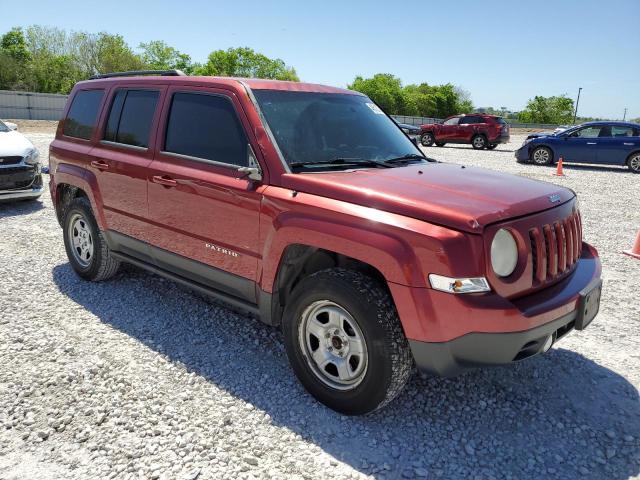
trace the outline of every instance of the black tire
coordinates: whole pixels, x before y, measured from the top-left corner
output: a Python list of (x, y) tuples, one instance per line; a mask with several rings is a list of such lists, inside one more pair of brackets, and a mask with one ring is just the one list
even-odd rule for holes
[[(63, 225), (63, 235), (65, 247), (69, 262), (77, 274), (83, 279), (96, 282), (108, 279), (116, 274), (120, 264), (118, 260), (113, 257), (101, 231), (98, 227), (89, 201), (86, 197), (79, 197), (72, 200), (64, 212)], [(87, 233), (87, 244), (93, 245), (90, 257), (81, 256), (80, 247), (74, 246), (74, 232), (79, 230), (72, 228), (71, 222), (76, 222), (83, 225), (83, 233)]]
[(422, 134), (420, 138), (420, 142), (422, 146), (428, 147), (433, 145), (435, 141), (435, 138), (431, 132), (427, 132)]
[(632, 173), (639, 174), (640, 174), (640, 152), (635, 152), (630, 155), (627, 160), (627, 165), (629, 169)]
[(481, 150), (485, 148), (486, 147), (488, 142), (487, 141), (486, 137), (482, 134), (477, 134), (472, 137), (471, 142), (472, 147), (477, 150)]
[(489, 150), (492, 150), (496, 148), (497, 146), (497, 144), (490, 144), (485, 147)]
[[(283, 317), (283, 328), (286, 351), (293, 369), (302, 385), (319, 401), (330, 408), (346, 415), (361, 415), (380, 409), (391, 401), (402, 391), (411, 374), (413, 362), (409, 346), (400, 324), (395, 307), (389, 294), (378, 282), (359, 272), (338, 268), (334, 268), (317, 272), (303, 279), (295, 288), (286, 306)], [(327, 301), (345, 311), (357, 325), (359, 332), (364, 339), (366, 366), (358, 383), (345, 389), (335, 388), (327, 384), (328, 373), (318, 373), (318, 368), (311, 357), (314, 352), (308, 354), (305, 346), (306, 336), (303, 325), (308, 311), (317, 305)], [(326, 333), (326, 339), (332, 334)]]
[(544, 146), (540, 146), (531, 151), (530, 155), (530, 159), (531, 163), (538, 165), (551, 165), (554, 159), (553, 152), (549, 148)]
[(442, 147), (446, 145), (446, 142), (435, 142), (435, 145), (438, 147)]

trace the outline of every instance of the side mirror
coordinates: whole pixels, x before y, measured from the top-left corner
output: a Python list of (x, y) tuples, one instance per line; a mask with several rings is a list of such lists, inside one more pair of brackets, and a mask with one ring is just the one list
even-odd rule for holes
[(248, 178), (253, 181), (260, 181), (263, 179), (262, 172), (252, 147), (250, 144), (247, 144), (247, 159), (248, 167), (239, 167), (237, 171), (241, 174), (241, 178)]
[(240, 178), (248, 178), (254, 181), (261, 181), (263, 177), (261, 172), (259, 168), (255, 167), (239, 167), (238, 172), (242, 174)]

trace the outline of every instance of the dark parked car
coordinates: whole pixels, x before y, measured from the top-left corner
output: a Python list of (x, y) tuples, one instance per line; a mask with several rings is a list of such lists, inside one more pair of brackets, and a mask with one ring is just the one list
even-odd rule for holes
[(420, 139), (423, 146), (443, 146), (447, 143), (470, 144), (476, 149), (493, 149), (500, 143), (507, 143), (510, 137), (509, 132), (509, 125), (500, 117), (484, 114), (467, 114), (449, 117), (441, 124), (426, 124), (421, 126), (421, 135)]
[(627, 165), (630, 170), (635, 173), (640, 173), (640, 125), (632, 123), (620, 122), (588, 122), (557, 133), (545, 135), (536, 134), (530, 135), (515, 153), (516, 159), (520, 162), (529, 162), (540, 165), (550, 165), (554, 163), (561, 157), (567, 162), (615, 165)]

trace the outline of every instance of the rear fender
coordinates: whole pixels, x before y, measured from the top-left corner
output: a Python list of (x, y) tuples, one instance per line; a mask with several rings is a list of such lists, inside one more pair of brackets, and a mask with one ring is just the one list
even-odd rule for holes
[[(53, 174), (56, 187), (62, 184), (67, 184), (79, 188), (86, 194), (91, 204), (93, 213), (100, 229), (105, 231), (106, 227), (106, 222), (104, 216), (102, 199), (100, 193), (96, 177), (93, 173), (81, 167), (70, 164), (61, 163), (57, 165), (56, 171)], [(60, 200), (56, 198), (56, 204)]]

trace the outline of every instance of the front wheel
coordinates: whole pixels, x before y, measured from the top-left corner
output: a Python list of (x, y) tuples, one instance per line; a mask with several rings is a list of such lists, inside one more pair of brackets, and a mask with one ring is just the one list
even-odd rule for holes
[(490, 144), (485, 147), (489, 150), (492, 150), (496, 148), (497, 146), (497, 144)]
[(553, 160), (553, 154), (551, 150), (547, 147), (540, 146), (534, 149), (531, 153), (531, 159), (534, 164), (541, 165), (550, 165)]
[(630, 171), (637, 174), (640, 173), (640, 152), (636, 152), (630, 156), (627, 162), (628, 167)]
[(476, 135), (472, 138), (471, 142), (474, 149), (480, 150), (485, 148), (487, 144), (486, 138), (482, 135)]
[(292, 367), (303, 386), (321, 403), (343, 414), (356, 415), (368, 413), (383, 407), (399, 394), (409, 379), (412, 367), (412, 357), (395, 308), (389, 294), (378, 282), (363, 274), (349, 270), (336, 268), (319, 271), (302, 280), (294, 290), (283, 315), (283, 326), (285, 346)]
[(422, 146), (428, 147), (433, 145), (435, 140), (435, 139), (432, 133), (428, 132), (421, 135), (420, 140)]

